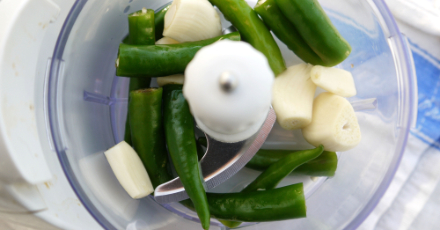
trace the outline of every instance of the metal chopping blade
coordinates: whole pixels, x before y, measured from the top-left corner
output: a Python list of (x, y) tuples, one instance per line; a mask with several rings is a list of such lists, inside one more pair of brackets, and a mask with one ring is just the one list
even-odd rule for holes
[[(205, 134), (208, 142), (207, 150), (200, 162), (202, 172), (206, 186), (207, 191), (219, 185), (234, 175), (245, 166), (262, 146), (270, 132), (276, 120), (276, 116), (274, 111), (271, 107), (265, 121), (260, 130), (249, 139), (235, 143), (225, 143), (217, 141)], [(179, 177), (178, 177), (168, 182), (160, 185), (156, 189), (154, 195), (155, 200), (160, 203), (168, 203), (181, 201), (189, 198), (183, 186)]]

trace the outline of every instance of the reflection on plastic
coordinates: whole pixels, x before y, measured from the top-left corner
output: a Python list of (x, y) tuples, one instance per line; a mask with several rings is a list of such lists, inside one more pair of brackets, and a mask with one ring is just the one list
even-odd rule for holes
[(127, 225), (126, 230), (141, 230), (148, 229), (148, 227), (147, 223), (141, 220), (137, 220)]
[(351, 104), (356, 112), (362, 111), (365, 110), (373, 110), (377, 108), (377, 99), (375, 98), (371, 98), (367, 99), (361, 100), (356, 100), (350, 101)]
[(103, 153), (96, 153), (83, 158), (79, 161), (80, 169), (88, 185), (94, 194), (102, 204), (111, 210), (117, 215), (128, 221), (130, 221), (135, 215), (139, 205), (139, 201), (131, 198), (121, 186), (111, 169)]

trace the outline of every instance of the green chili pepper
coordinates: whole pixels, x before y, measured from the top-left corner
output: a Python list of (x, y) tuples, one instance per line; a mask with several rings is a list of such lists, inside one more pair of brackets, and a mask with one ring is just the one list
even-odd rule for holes
[[(335, 152), (324, 151), (320, 156), (300, 166), (294, 170), (291, 174), (299, 175), (318, 176), (325, 176), (329, 177), (334, 176), (337, 168), (338, 159)], [(283, 158), (298, 151), (284, 150), (259, 150), (253, 158), (247, 163), (246, 167), (262, 171), (267, 169), (273, 164)]]
[(147, 9), (143, 8), (143, 9), (128, 15), (129, 27), (129, 34), (130, 44), (143, 45), (151, 45), (155, 43), (155, 28), (154, 11), (151, 9)]
[(117, 76), (138, 77), (157, 77), (183, 73), (187, 65), (191, 61), (198, 50), (217, 41), (227, 39), (235, 41), (240, 41), (240, 34), (237, 32), (232, 33), (205, 40), (201, 41), (166, 45), (140, 46), (121, 44), (119, 48), (119, 54), (116, 63), (117, 70), (116, 71)]
[(324, 148), (321, 144), (320, 146), (314, 149), (308, 150), (304, 150), (292, 153), (273, 164), (256, 178), (253, 182), (246, 187), (242, 192), (250, 192), (259, 190), (263, 189), (268, 190), (275, 188), (278, 183), (285, 177), (291, 173), (294, 169), (303, 164), (318, 157), (324, 150)]
[[(306, 207), (303, 187), (302, 183), (295, 184), (280, 188), (263, 191), (258, 191), (246, 193), (207, 193), (209, 206), (212, 216), (218, 219), (233, 221), (256, 222), (276, 221), (283, 220), (306, 217)], [(181, 202), (181, 203), (192, 210), (192, 204), (190, 200), (186, 200)]]
[[(323, 146), (321, 146), (311, 150), (304, 150), (295, 152), (289, 151), (290, 154), (286, 156), (285, 152), (282, 153), (280, 158), (284, 157), (282, 161), (278, 161), (270, 167), (245, 188), (242, 192), (246, 193), (256, 191), (263, 189), (268, 190), (272, 189), (286, 176), (293, 170), (302, 164), (315, 158), (320, 155), (323, 151)], [(224, 225), (232, 228), (240, 225), (240, 223), (234, 220), (244, 221), (239, 219), (235, 219), (231, 214), (228, 218), (215, 216), (214, 213), (218, 213), (218, 209), (223, 209), (223, 206), (217, 207), (210, 207), (210, 212), (217, 218), (224, 218), (230, 221), (222, 222)], [(198, 141), (199, 144), (206, 147), (207, 143), (206, 138), (199, 138)], [(183, 204), (186, 206), (190, 204), (187, 200)], [(208, 192), (208, 201), (210, 199), (210, 195)], [(255, 220), (258, 221), (264, 221), (262, 220)]]
[(279, 8), (295, 27), (297, 29), (301, 36), (313, 50), (322, 60), (326, 66), (333, 66), (338, 64), (347, 58), (351, 52), (351, 47), (334, 26), (327, 15), (322, 8), (317, 0), (275, 0), (275, 1)]
[[(131, 80), (130, 78), (129, 88), (129, 92), (136, 90), (149, 88), (151, 82), (151, 78), (132, 78)], [(129, 117), (127, 112), (127, 115), (125, 131), (124, 140), (130, 145), (132, 145), (131, 132), (131, 130), (129, 122)]]
[(129, 105), (129, 119), (131, 128), (133, 147), (141, 159), (150, 177), (153, 187), (155, 188), (159, 185), (172, 179), (172, 178), (168, 170), (168, 164), (166, 147), (164, 139), (164, 132), (162, 122), (162, 88), (155, 89), (151, 88), (149, 89), (139, 90), (130, 92)]
[[(154, 32), (154, 27), (152, 30), (154, 19), (154, 12), (151, 10), (140, 10), (128, 16), (129, 28), (129, 35), (125, 38), (123, 42), (128, 43), (139, 45), (155, 45)], [(134, 78), (130, 80), (129, 87), (129, 92), (136, 90), (142, 89), (149, 88), (151, 80), (150, 78), (143, 78), (137, 79)], [(131, 135), (131, 131), (129, 123), (128, 114), (127, 116), (126, 127), (125, 132), (124, 139), (128, 144), (132, 145)]]
[(333, 177), (337, 168), (338, 158), (335, 152), (324, 151), (319, 157), (312, 160), (300, 166), (293, 171), (292, 174), (297, 175), (305, 175), (318, 177), (323, 176), (329, 177)]
[[(305, 150), (292, 153), (273, 164), (266, 170), (261, 174), (250, 184), (246, 188), (242, 190), (242, 193), (246, 193), (264, 190), (269, 190), (274, 189), (279, 182), (288, 175), (296, 168), (301, 165), (317, 157), (322, 153), (324, 149), (322, 145), (312, 150)], [(239, 222), (227, 222), (227, 224), (232, 225), (239, 225)], [(212, 212), (214, 217), (217, 213)]]
[(170, 6), (171, 5), (168, 5), (156, 13), (155, 12), (154, 18), (155, 16), (155, 33), (156, 41), (163, 37), (164, 25), (164, 21), (165, 15), (168, 10)]
[(271, 67), (275, 75), (276, 76), (285, 70), (286, 68), (281, 52), (273, 37), (268, 29), (258, 16), (254, 10), (250, 7), (246, 1), (242, 0), (208, 0), (214, 5), (218, 7), (225, 17), (228, 20), (236, 27), (245, 40), (251, 44), (255, 48), (261, 52), (266, 56)]
[[(337, 164), (338, 160), (335, 152), (324, 151), (320, 156), (300, 166), (293, 171), (292, 174), (300, 175), (317, 176), (334, 176), (335, 172), (337, 168)], [(262, 150), (260, 149), (250, 161), (246, 165), (246, 167), (261, 171), (265, 170), (278, 161), (283, 158), (298, 151), (299, 150)]]
[(282, 13), (276, 4), (274, 0), (260, 0), (254, 8), (255, 11), (260, 15), (264, 22), (281, 41), (300, 58), (304, 61), (311, 64), (316, 65), (324, 65), (324, 64), (320, 57), (311, 49), (307, 43), (301, 36), (295, 27)]
[(273, 164), (292, 153), (300, 151), (298, 150), (282, 150), (264, 149), (260, 149), (254, 156), (246, 165), (246, 167), (261, 171), (265, 170)]
[(203, 229), (209, 229), (210, 219), (210, 215), (207, 198), (201, 178), (202, 178), (201, 172), (199, 166), (196, 147), (196, 142), (194, 136), (194, 125), (193, 118), (190, 112), (188, 104), (183, 95), (182, 90), (182, 85), (166, 85), (164, 88), (164, 95), (163, 99), (164, 103), (164, 119), (166, 139), (171, 158), (177, 173), (187, 193), (194, 205), (202, 225)]
[[(154, 14), (154, 18), (155, 30), (154, 28), (155, 34), (155, 41), (156, 41), (163, 37), (164, 23), (164, 17), (170, 6), (170, 4)], [(129, 35), (128, 35), (123, 39), (122, 43), (127, 44), (131, 44)]]
[[(303, 164), (295, 169), (291, 174), (296, 175), (321, 176), (325, 176), (330, 177), (334, 176), (337, 168), (338, 159), (335, 152), (324, 151), (320, 156)], [(273, 164), (292, 153), (298, 152), (300, 150), (274, 150), (260, 149), (254, 156), (246, 165), (246, 167), (256, 170), (263, 171), (270, 167)], [(199, 145), (206, 147), (207, 145), (207, 141), (205, 137), (201, 137), (197, 140)]]
[[(204, 137), (200, 137), (197, 141), (197, 150), (199, 161), (201, 160), (201, 159), (204, 155), (206, 151), (204, 151), (203, 147), (207, 147), (207, 139)], [(224, 220), (219, 220), (219, 222), (220, 222), (227, 227), (232, 228), (238, 227), (241, 223), (241, 222), (232, 221)]]

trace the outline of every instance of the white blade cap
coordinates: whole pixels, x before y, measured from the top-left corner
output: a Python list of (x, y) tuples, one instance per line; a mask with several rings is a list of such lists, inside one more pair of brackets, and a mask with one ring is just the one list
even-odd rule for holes
[(183, 89), (184, 96), (188, 100), (191, 111), (199, 127), (206, 133), (218, 141), (231, 143), (241, 141), (249, 138), (259, 130), (265, 119), (270, 108), (274, 75), (265, 56), (247, 43), (224, 40), (202, 48), (188, 65), (185, 72), (185, 83)]

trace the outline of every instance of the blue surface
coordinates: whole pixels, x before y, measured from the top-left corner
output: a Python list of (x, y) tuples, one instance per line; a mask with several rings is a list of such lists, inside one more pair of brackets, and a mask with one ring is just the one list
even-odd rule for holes
[(418, 82), (418, 114), (416, 128), (411, 131), (412, 134), (420, 139), (436, 148), (440, 149), (440, 74), (440, 60), (430, 55), (428, 51), (422, 49), (418, 46), (410, 41)]

